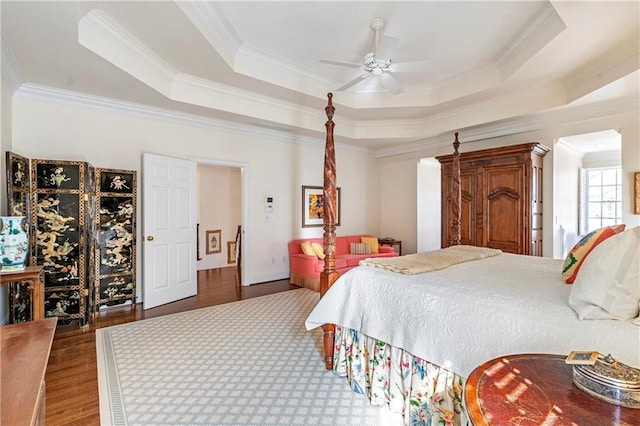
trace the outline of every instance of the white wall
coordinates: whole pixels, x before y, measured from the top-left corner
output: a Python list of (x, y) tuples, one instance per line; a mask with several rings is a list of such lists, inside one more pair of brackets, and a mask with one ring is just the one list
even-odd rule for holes
[[(544, 157), (543, 200), (543, 256), (554, 257), (554, 232), (553, 219), (555, 215), (553, 203), (554, 197), (554, 142), (560, 137), (594, 132), (611, 129), (618, 129), (622, 136), (622, 169), (625, 176), (623, 188), (623, 220), (629, 227), (640, 226), (640, 215), (633, 215), (633, 171), (640, 171), (640, 136), (637, 111), (615, 115), (615, 111), (606, 117), (589, 120), (506, 136), (484, 139), (471, 142), (465, 140), (464, 132), (460, 133), (460, 153), (495, 147), (531, 142), (539, 142), (553, 150)], [(415, 192), (417, 178), (415, 165), (422, 158), (451, 154), (453, 149), (451, 144), (441, 145), (425, 145), (425, 149), (416, 153), (379, 159), (381, 172), (384, 177), (380, 187), (380, 213), (381, 221), (380, 228), (384, 234), (395, 234), (403, 239), (403, 254), (405, 245), (413, 250), (417, 247), (417, 228), (414, 214), (417, 210), (417, 199), (407, 194)], [(439, 194), (440, 187), (431, 189)]]
[(441, 194), (431, 189), (441, 187), (441, 170), (440, 163), (434, 158), (421, 159), (418, 166), (417, 201), (417, 251), (422, 252), (436, 250), (441, 248), (441, 214)]
[[(241, 169), (234, 167), (225, 167), (199, 164), (197, 168), (198, 192), (198, 216), (197, 221), (199, 225), (199, 252), (200, 258), (197, 262), (197, 270), (212, 269), (237, 265), (228, 263), (228, 241), (235, 241), (237, 230), (237, 226), (242, 224), (242, 192)], [(220, 253), (207, 253), (206, 231), (221, 229)]]
[[(140, 171), (142, 153), (147, 152), (179, 158), (195, 158), (244, 163), (247, 183), (245, 190), (247, 219), (245, 224), (244, 256), (246, 261), (243, 278), (247, 284), (286, 278), (289, 274), (287, 242), (292, 239), (322, 235), (322, 228), (301, 228), (301, 185), (322, 185), (324, 139), (316, 141), (302, 140), (283, 132), (267, 131), (258, 128), (254, 133), (201, 120), (190, 122), (150, 117), (102, 108), (15, 96), (13, 107), (13, 150), (17, 153), (32, 158), (60, 159), (86, 161), (96, 166)], [(342, 225), (337, 231), (339, 235), (358, 233), (379, 234), (379, 177), (375, 158), (369, 153), (337, 146), (336, 148), (337, 181), (342, 191)], [(264, 197), (267, 193), (275, 198), (273, 221), (265, 222), (263, 214)], [(142, 226), (140, 213), (143, 207), (139, 205), (139, 242)], [(142, 248), (138, 245), (139, 259), (142, 259)], [(275, 256), (280, 262), (272, 264), (271, 259)]]
[[(8, 88), (4, 78), (4, 72), (3, 72), (1, 84), (0, 117), (0, 152), (2, 156), (0, 160), (0, 215), (8, 215), (7, 199), (6, 164), (6, 151), (11, 151), (12, 141), (11, 143), (12, 133), (12, 105), (11, 92)], [(9, 318), (8, 301), (8, 291), (5, 285), (0, 288), (0, 325), (8, 323)]]
[(402, 242), (402, 255), (409, 254), (417, 252), (417, 220), (418, 166), (419, 158), (409, 158), (402, 161), (386, 160), (380, 160), (380, 202), (379, 206), (381, 219), (379, 236), (392, 237)]
[(4, 215), (8, 214), (7, 208), (6, 173), (6, 152), (11, 151), (12, 141), (12, 108), (11, 93), (4, 89), (4, 83), (1, 91), (0, 114), (0, 151), (2, 154), (0, 161), (2, 171), (0, 174), (0, 215)]
[(582, 156), (565, 145), (561, 141), (555, 142), (554, 159), (554, 179), (553, 183), (554, 191), (554, 219), (552, 223), (554, 227), (553, 252), (553, 258), (563, 258), (565, 255), (565, 247), (564, 242), (566, 234), (579, 235), (579, 214), (580, 202), (579, 198), (580, 180), (580, 170), (582, 166)]
[(640, 126), (637, 115), (635, 122), (627, 124), (619, 128), (622, 137), (621, 158), (623, 178), (623, 214), (622, 221), (629, 227), (640, 226), (640, 215), (634, 214), (635, 201), (634, 188), (634, 173), (640, 171)]

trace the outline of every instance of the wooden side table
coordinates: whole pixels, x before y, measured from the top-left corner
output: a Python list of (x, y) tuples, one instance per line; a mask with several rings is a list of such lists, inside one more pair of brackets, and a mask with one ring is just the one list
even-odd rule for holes
[(11, 285), (11, 283), (24, 282), (28, 282), (31, 293), (32, 320), (45, 319), (44, 306), (44, 273), (43, 266), (30, 266), (20, 271), (0, 271), (0, 283), (3, 287), (6, 284)]
[(57, 318), (53, 317), (41, 320), (9, 325), (0, 327), (0, 362), (2, 366), (0, 373), (0, 425), (45, 425), (45, 375), (52, 343), (56, 328)]
[(402, 256), (402, 241), (400, 240), (396, 240), (393, 238), (386, 237), (388, 238), (379, 238), (378, 240), (378, 244), (380, 245), (389, 246), (393, 247), (397, 245), (398, 247), (398, 254)]
[(464, 396), (465, 403), (472, 425), (575, 425), (588, 426), (615, 425), (620, 426), (640, 425), (640, 409), (627, 408), (611, 404), (591, 396), (576, 387), (572, 381), (572, 366), (565, 364), (563, 355), (536, 354), (506, 355), (487, 362), (474, 369), (466, 381)]

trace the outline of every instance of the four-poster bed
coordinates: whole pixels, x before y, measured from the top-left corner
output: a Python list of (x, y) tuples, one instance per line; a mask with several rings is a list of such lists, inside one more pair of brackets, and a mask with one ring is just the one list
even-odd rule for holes
[[(325, 269), (321, 276), (321, 300), (306, 320), (307, 330), (321, 326), (324, 330), (324, 359), (326, 367), (347, 378), (354, 391), (366, 394), (372, 404), (388, 404), (391, 410), (402, 413), (407, 424), (467, 424), (467, 419), (462, 402), (463, 383), (474, 367), (499, 356), (516, 353), (568, 353), (572, 350), (593, 350), (612, 354), (623, 362), (636, 367), (640, 365), (640, 328), (632, 322), (638, 315), (640, 291), (630, 290), (629, 295), (635, 302), (634, 314), (625, 318), (610, 316), (613, 320), (590, 321), (578, 319), (575, 309), (568, 301), (578, 287), (566, 285), (561, 276), (563, 260), (503, 253), (499, 250), (460, 245), (460, 193), (458, 159), (458, 133), (454, 142), (454, 174), (451, 198), (455, 201), (452, 210), (452, 247), (434, 252), (361, 262), (359, 266), (339, 277), (334, 268), (336, 171), (332, 121), (334, 109), (330, 93), (326, 112), (328, 118), (324, 173), (324, 219)], [(640, 255), (640, 227), (604, 241), (598, 256), (608, 256), (607, 251), (618, 251), (637, 260)], [(607, 274), (626, 277), (625, 283), (635, 283), (640, 274), (633, 266), (609, 259)], [(600, 267), (594, 259), (587, 267), (590, 277), (597, 275)], [(608, 283), (608, 276), (595, 278)]]

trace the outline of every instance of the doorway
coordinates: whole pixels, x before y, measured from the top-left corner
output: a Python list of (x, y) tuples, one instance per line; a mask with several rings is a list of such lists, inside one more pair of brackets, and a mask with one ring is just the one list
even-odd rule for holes
[[(242, 270), (247, 261), (246, 244), (247, 233), (244, 232), (247, 214), (245, 210), (247, 205), (245, 192), (247, 175), (247, 164), (210, 159), (197, 158), (193, 160), (197, 162), (197, 200), (198, 248), (197, 271), (220, 268), (233, 267)], [(241, 285), (245, 286), (244, 274), (240, 274), (241, 280)], [(238, 237), (238, 229), (241, 229)]]
[[(589, 215), (585, 211), (585, 207), (588, 202), (596, 203), (619, 204), (616, 198), (617, 191), (613, 190), (613, 199), (598, 200), (592, 196), (588, 197), (584, 188), (585, 179), (589, 170), (603, 170), (614, 171), (613, 175), (615, 180), (615, 169), (621, 166), (621, 153), (622, 137), (618, 131), (612, 129), (603, 131), (561, 137), (555, 143), (554, 156), (553, 187), (553, 208), (554, 214), (553, 258), (563, 258), (577, 240), (579, 235), (586, 233), (589, 229), (587, 222)], [(605, 187), (609, 186), (605, 180)]]

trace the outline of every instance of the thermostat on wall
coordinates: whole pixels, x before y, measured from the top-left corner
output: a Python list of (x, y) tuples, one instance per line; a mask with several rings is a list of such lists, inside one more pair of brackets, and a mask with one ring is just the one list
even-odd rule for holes
[(265, 213), (272, 213), (273, 211), (273, 198), (272, 196), (268, 196), (266, 197), (265, 198), (265, 204), (264, 209)]

